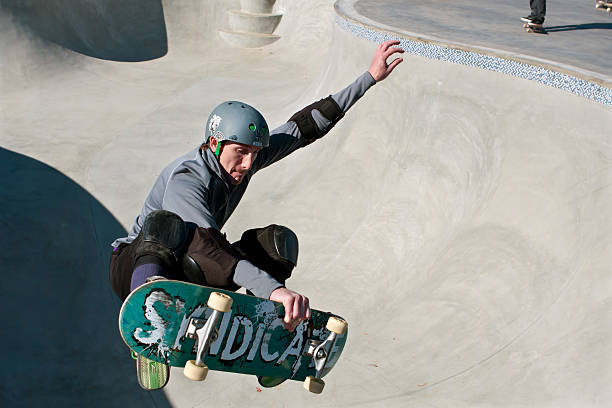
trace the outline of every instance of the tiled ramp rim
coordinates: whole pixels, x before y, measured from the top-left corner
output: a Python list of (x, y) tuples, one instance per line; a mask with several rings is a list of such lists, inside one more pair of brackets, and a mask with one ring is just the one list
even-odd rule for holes
[(378, 43), (389, 40), (395, 40), (400, 41), (400, 47), (409, 53), (416, 55), (448, 62), (465, 65), (498, 72), (533, 81), (570, 92), (584, 97), (612, 108), (612, 90), (593, 82), (563, 73), (551, 70), (538, 66), (490, 55), (473, 52), (405, 38), (396, 33), (381, 30), (354, 20), (342, 12), (340, 8), (346, 5), (336, 1), (335, 12), (335, 21), (342, 28), (361, 38)]

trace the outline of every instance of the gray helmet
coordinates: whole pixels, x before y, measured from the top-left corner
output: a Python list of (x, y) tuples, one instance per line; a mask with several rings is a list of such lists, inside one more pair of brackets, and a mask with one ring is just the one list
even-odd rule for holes
[(209, 117), (206, 125), (205, 138), (207, 143), (212, 135), (218, 141), (230, 141), (252, 146), (261, 147), (268, 147), (270, 138), (268, 126), (261, 113), (249, 105), (238, 101), (226, 101), (214, 108)]

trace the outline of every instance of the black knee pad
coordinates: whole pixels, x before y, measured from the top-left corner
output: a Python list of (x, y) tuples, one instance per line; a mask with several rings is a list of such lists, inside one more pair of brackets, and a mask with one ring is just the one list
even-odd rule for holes
[(234, 245), (244, 256), (256, 266), (267, 272), (280, 282), (283, 283), (291, 276), (291, 273), (297, 264), (299, 249), (298, 239), (295, 233), (288, 228), (283, 226), (273, 224), (267, 227), (248, 230), (243, 233), (240, 241)]
[(276, 260), (287, 263), (295, 267), (297, 263), (299, 251), (299, 244), (297, 236), (293, 231), (286, 227), (278, 225), (272, 225), (271, 228), (264, 228), (263, 234), (261, 234), (261, 239), (264, 249)]
[(136, 258), (145, 257), (154, 257), (160, 260), (162, 264), (170, 268), (175, 268), (181, 260), (188, 244), (189, 230), (188, 225), (177, 215), (169, 211), (161, 210), (157, 210), (149, 214), (144, 221), (142, 229), (140, 233), (141, 238), (135, 252)]
[(204, 274), (199, 265), (189, 254), (184, 254), (182, 261), (182, 265), (183, 273), (187, 281), (193, 283), (206, 286), (208, 285)]

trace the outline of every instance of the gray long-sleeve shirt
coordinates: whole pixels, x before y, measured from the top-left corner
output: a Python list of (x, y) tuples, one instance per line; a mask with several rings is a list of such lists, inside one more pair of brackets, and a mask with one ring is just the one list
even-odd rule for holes
[[(144, 220), (149, 213), (161, 209), (171, 211), (179, 215), (184, 221), (194, 223), (199, 227), (221, 229), (236, 208), (247, 188), (252, 176), (258, 171), (278, 161), (298, 149), (304, 146), (305, 142), (295, 122), (290, 121), (270, 131), (270, 145), (259, 153), (250, 170), (239, 185), (232, 185), (225, 180), (222, 167), (212, 151), (197, 148), (171, 162), (160, 174), (145, 201), (142, 211), (135, 221), (127, 237), (116, 239), (111, 246), (116, 247), (122, 243), (131, 243), (139, 234)], [(266, 273), (244, 259), (237, 264), (234, 276), (235, 283), (252, 291), (256, 296), (268, 298), (271, 292), (282, 285)], [(347, 87), (331, 96), (344, 113), (376, 82), (369, 72), (365, 72)], [(331, 122), (315, 109), (312, 114), (320, 130), (325, 133)]]

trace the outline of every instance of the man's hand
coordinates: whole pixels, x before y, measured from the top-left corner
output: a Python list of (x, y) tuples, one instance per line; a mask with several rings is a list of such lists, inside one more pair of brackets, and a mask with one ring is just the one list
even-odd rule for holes
[(395, 68), (398, 65), (403, 61), (403, 58), (396, 58), (389, 64), (386, 63), (388, 57), (396, 53), (404, 53), (403, 49), (391, 46), (401, 43), (398, 41), (394, 41), (390, 40), (380, 44), (377, 49), (373, 57), (370, 67), (368, 71), (377, 82), (384, 80)]
[(285, 315), (283, 321), (285, 328), (291, 332), (293, 332), (300, 322), (311, 317), (311, 313), (308, 298), (284, 287), (281, 287), (274, 290), (271, 294), (269, 299), (275, 301), (280, 302), (283, 304), (285, 311)]

